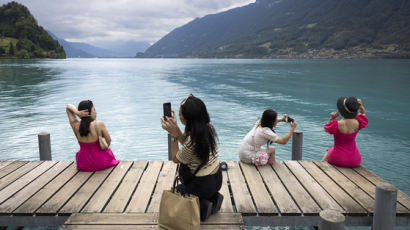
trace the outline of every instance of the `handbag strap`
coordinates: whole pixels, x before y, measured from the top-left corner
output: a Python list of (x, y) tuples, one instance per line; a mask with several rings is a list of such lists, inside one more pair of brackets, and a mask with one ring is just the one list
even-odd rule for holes
[(97, 125), (97, 121), (95, 121), (95, 126), (94, 124), (95, 128), (95, 129), (97, 133), (98, 139), (100, 137), (99, 132), (98, 126)]

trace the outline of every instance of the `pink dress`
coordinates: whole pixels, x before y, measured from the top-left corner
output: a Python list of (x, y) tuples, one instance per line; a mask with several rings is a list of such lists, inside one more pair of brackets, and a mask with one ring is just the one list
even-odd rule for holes
[(116, 160), (112, 152), (109, 148), (104, 150), (100, 149), (99, 143), (98, 139), (96, 142), (92, 142), (88, 143), (78, 141), (80, 146), (80, 150), (76, 153), (76, 157), (77, 169), (84, 171), (96, 171), (103, 170), (118, 164), (120, 161)]
[(365, 128), (368, 124), (368, 120), (365, 115), (359, 114), (355, 118), (359, 123), (359, 130), (353, 133), (347, 134), (340, 132), (338, 128), (338, 122), (336, 119), (332, 119), (329, 123), (324, 125), (324, 129), (330, 134), (334, 134), (334, 146), (328, 149), (328, 156), (327, 161), (328, 163), (343, 167), (355, 167), (360, 165), (361, 161), (361, 155), (356, 145), (355, 139), (360, 129)]

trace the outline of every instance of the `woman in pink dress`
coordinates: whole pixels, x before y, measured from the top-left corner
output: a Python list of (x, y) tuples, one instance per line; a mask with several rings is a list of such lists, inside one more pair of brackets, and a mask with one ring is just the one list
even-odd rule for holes
[[(67, 115), (71, 126), (80, 146), (80, 150), (77, 152), (76, 157), (77, 169), (84, 171), (96, 171), (105, 169), (113, 166), (119, 163), (115, 158), (112, 152), (109, 148), (104, 149), (100, 148), (99, 140), (100, 136), (105, 138), (109, 147), (111, 142), (110, 136), (103, 122), (96, 120), (96, 111), (91, 100), (81, 101), (77, 109), (69, 103), (66, 108)], [(76, 119), (76, 115), (81, 118), (81, 122)]]
[[(355, 139), (360, 129), (365, 128), (368, 124), (368, 120), (365, 114), (365, 110), (361, 100), (354, 97), (340, 97), (337, 102), (338, 112), (331, 112), (329, 121), (324, 126), (325, 131), (334, 136), (334, 146), (328, 149), (322, 160), (334, 165), (344, 167), (355, 167), (360, 165), (361, 161), (361, 155), (356, 145)], [(340, 113), (344, 117), (338, 121), (336, 119)], [(359, 109), (360, 113), (358, 114)]]

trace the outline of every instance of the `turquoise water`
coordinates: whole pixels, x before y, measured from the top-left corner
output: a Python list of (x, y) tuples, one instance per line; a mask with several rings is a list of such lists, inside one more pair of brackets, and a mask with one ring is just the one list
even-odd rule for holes
[[(355, 96), (362, 99), (369, 119), (369, 126), (360, 132), (357, 138), (357, 144), (363, 156), (362, 164), (410, 195), (410, 141), (410, 90), (410, 60), (258, 60), (214, 59), (77, 59), (55, 60), (0, 60), (0, 160), (38, 160), (37, 134), (42, 131), (50, 132), (52, 153), (55, 160), (74, 160), (78, 145), (69, 125), (65, 110), (67, 103), (76, 105), (82, 100), (93, 99), (97, 112), (97, 118), (104, 121), (112, 137), (112, 149), (119, 160), (167, 160), (167, 136), (160, 126), (159, 120), (162, 114), (162, 103), (170, 101), (177, 112), (179, 103), (191, 92), (205, 102), (219, 137), (220, 158), (224, 160), (238, 160), (237, 149), (241, 140), (266, 108), (272, 108), (280, 114), (286, 113), (298, 120), (298, 129), (303, 130), (303, 160), (319, 160), (332, 144), (332, 137), (323, 131), (323, 125), (327, 120), (330, 112), (336, 110), (336, 99), (340, 96)], [(291, 144), (276, 147), (278, 160), (290, 160)], [(289, 125), (282, 123), (275, 129), (280, 136), (286, 135)]]

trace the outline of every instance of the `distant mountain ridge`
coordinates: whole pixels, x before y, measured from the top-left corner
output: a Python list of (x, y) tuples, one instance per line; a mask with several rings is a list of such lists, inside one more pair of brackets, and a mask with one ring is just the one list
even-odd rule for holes
[(145, 42), (136, 42), (132, 41), (122, 42), (114, 42), (106, 44), (107, 48), (103, 48), (91, 45), (87, 43), (79, 42), (70, 42), (63, 39), (57, 36), (52, 32), (47, 30), (47, 32), (63, 46), (67, 54), (67, 58), (93, 58), (97, 57), (102, 58), (108, 58), (131, 57), (135, 57), (136, 53), (145, 51), (149, 47), (149, 43)]
[(410, 1), (404, 0), (302, 0), (258, 0), (254, 3), (216, 14), (208, 15), (202, 18), (194, 20), (172, 31), (145, 51), (144, 57), (223, 57), (256, 58), (297, 57), (307, 58), (322, 57), (328, 58), (349, 57), (410, 57)]
[[(111, 49), (103, 48), (91, 45), (87, 43), (74, 42), (70, 42), (63, 39), (57, 36), (53, 33), (51, 31), (47, 31), (53, 38), (59, 41), (59, 42), (64, 48), (67, 54), (67, 58), (93, 58), (98, 57), (103, 58), (107, 57), (107, 58), (130, 57), (135, 57), (136, 53), (145, 51), (145, 49), (149, 47), (149, 43), (143, 42), (135, 42), (131, 41), (125, 42), (118, 42), (111, 44), (106, 45)], [(116, 52), (112, 50), (118, 51)]]

